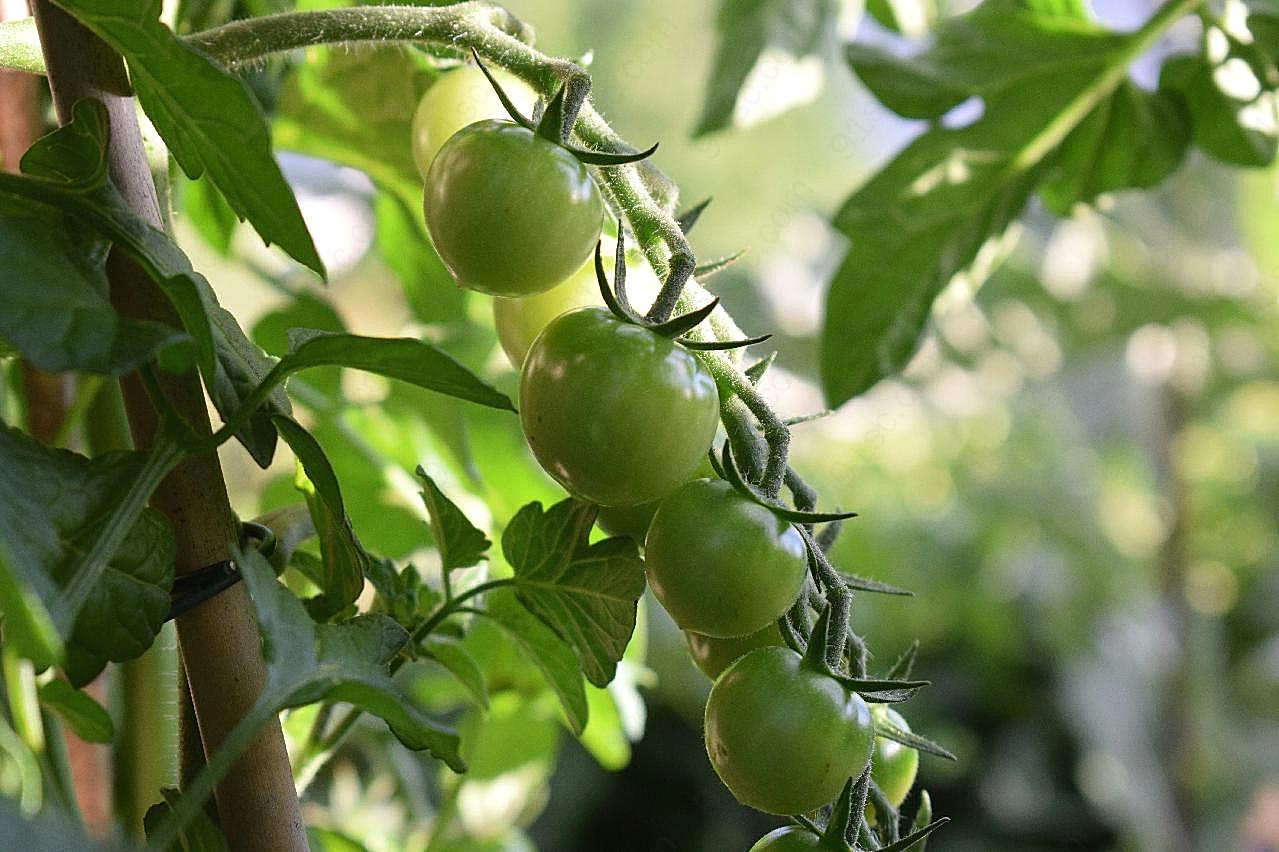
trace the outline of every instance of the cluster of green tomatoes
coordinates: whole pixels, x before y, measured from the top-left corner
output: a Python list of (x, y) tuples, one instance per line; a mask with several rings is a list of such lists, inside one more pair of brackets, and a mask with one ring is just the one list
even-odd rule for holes
[[(599, 524), (608, 533), (630, 536), (644, 545), (649, 586), (685, 635), (693, 661), (714, 682), (705, 711), (706, 752), (722, 780), (741, 803), (773, 814), (802, 814), (829, 804), (873, 757), (872, 778), (896, 808), (915, 780), (918, 752), (874, 735), (877, 716), (908, 732), (906, 722), (886, 705), (870, 705), (811, 660), (786, 645), (777, 623), (804, 593), (809, 564), (805, 541), (791, 523), (712, 474), (707, 458), (719, 424), (720, 393), (712, 375), (671, 328), (644, 320), (637, 310), (605, 307), (596, 252), (607, 210), (580, 151), (568, 146), (565, 128), (546, 125), (559, 117), (553, 102), (537, 126), (525, 118), (535, 99), (533, 92), (510, 75), (468, 65), (446, 74), (427, 91), (413, 119), (414, 156), (425, 179), (424, 215), (432, 243), (459, 285), (494, 296), (495, 322), (502, 346), (519, 373), (519, 409), (525, 437), (540, 465), (572, 495), (600, 505)], [(619, 254), (615, 283), (630, 265), (630, 297), (651, 303), (660, 286), (644, 260)], [(762, 839), (756, 849), (815, 847), (818, 836), (796, 825)]]

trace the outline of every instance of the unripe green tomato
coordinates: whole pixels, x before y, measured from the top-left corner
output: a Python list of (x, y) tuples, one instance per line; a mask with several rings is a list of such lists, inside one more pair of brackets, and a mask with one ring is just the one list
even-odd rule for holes
[(851, 847), (839, 838), (826, 839), (801, 826), (791, 825), (777, 829), (761, 838), (750, 848), (749, 852), (811, 852), (811, 850), (823, 850), (823, 852), (851, 852)]
[[(597, 526), (610, 536), (628, 536), (642, 546), (651, 523), (661, 501), (653, 501), (635, 506), (600, 507), (596, 522)], [(705, 457), (692, 478), (696, 479), (714, 476), (714, 469)]]
[[(595, 271), (594, 261), (592, 257), (576, 272), (562, 283), (542, 293), (516, 298), (499, 296), (493, 299), (494, 322), (500, 343), (511, 364), (518, 370), (535, 338), (552, 319), (574, 308), (604, 305)], [(660, 288), (660, 283), (646, 261), (637, 253), (628, 252), (627, 297), (633, 307), (642, 314), (650, 307)], [(612, 237), (603, 236), (601, 250), (610, 271), (616, 242)], [(642, 532), (635, 540), (642, 541)]]
[[(413, 156), (420, 175), (425, 178), (434, 157), (447, 139), (467, 125), (486, 119), (505, 119), (509, 116), (483, 72), (476, 65), (465, 65), (444, 74), (431, 85), (421, 99), (412, 117), (411, 134)], [(526, 115), (530, 114), (537, 97), (528, 85), (503, 70), (497, 69), (492, 72), (514, 104)]]
[(780, 646), (786, 644), (775, 621), (761, 630), (741, 637), (716, 638), (690, 631), (682, 631), (691, 657), (697, 667), (711, 680), (716, 679), (729, 665), (756, 648), (776, 645)]
[(604, 308), (583, 308), (560, 315), (536, 338), (524, 362), (519, 384), (519, 412), (526, 440), (542, 467), (570, 493), (603, 506), (637, 505), (663, 498), (687, 481), (705, 458), (718, 425), (718, 392), (713, 377), (690, 351), (644, 327), (620, 321)]
[(849, 778), (861, 774), (870, 758), (874, 742), (874, 730), (869, 708), (863, 699), (829, 674), (808, 668), (798, 653), (786, 647), (763, 647), (746, 654), (726, 669), (713, 685), (706, 705), (704, 734), (708, 755), (718, 775), (740, 803), (772, 814), (809, 813), (835, 799)]
[(716, 479), (700, 479), (686, 484), (663, 501), (653, 519), (644, 545), (647, 577), (654, 594), (680, 628), (719, 638), (742, 636), (761, 630), (791, 607), (799, 595), (808, 569), (804, 541), (792, 525), (766, 508), (737, 493), (729, 483)]
[[(919, 760), (919, 754), (917, 750), (883, 737), (876, 737), (871, 770), (872, 779), (894, 807), (900, 807), (916, 779)], [(908, 733), (912, 730), (905, 720), (896, 710), (885, 704), (870, 704), (872, 718), (877, 722), (886, 721)], [(868, 814), (873, 812), (873, 808), (868, 805)]]

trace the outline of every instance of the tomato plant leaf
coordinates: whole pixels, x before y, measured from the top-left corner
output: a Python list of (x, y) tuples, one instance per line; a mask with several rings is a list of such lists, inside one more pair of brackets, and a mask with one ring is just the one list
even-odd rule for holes
[(514, 516), (502, 535), (502, 551), (515, 572), (517, 598), (579, 653), (586, 678), (597, 686), (605, 686), (613, 677), (635, 626), (637, 602), (645, 587), (644, 565), (635, 543), (630, 538), (614, 538), (587, 545), (586, 538), (597, 511), (591, 505), (565, 499), (544, 512), (540, 503), (529, 503)]
[(500, 589), (489, 593), (486, 598), (484, 614), (501, 627), (507, 636), (520, 647), (541, 673), (546, 683), (556, 695), (564, 712), (566, 724), (575, 735), (580, 735), (588, 722), (589, 708), (579, 659), (573, 648), (564, 641), (550, 628), (523, 606), (509, 590)]
[(482, 708), (489, 709), (489, 697), (483, 674), (478, 664), (457, 639), (450, 637), (437, 635), (428, 637), (421, 645), (421, 650), (424, 655), (436, 661), (460, 683)]
[(381, 607), (406, 629), (412, 630), (442, 602), (442, 594), (424, 583), (416, 566), (410, 562), (397, 572), (394, 561), (387, 559), (371, 560), (367, 570), (367, 577), (379, 594)]
[[(1193, 119), (1193, 135), (1195, 144), (1210, 155), (1224, 162), (1251, 167), (1266, 166), (1274, 160), (1279, 139), (1275, 128), (1276, 110), (1273, 100), (1269, 102), (1269, 120), (1265, 121), (1267, 110), (1265, 103), (1234, 96), (1223, 90), (1218, 76), (1223, 63), (1233, 57), (1228, 55), (1222, 64), (1214, 64), (1201, 56), (1181, 56), (1170, 58), (1163, 66), (1159, 83), (1161, 91), (1179, 93), (1185, 100)], [(1273, 93), (1276, 83), (1272, 82), (1270, 89)]]
[(319, 541), (322, 558), (322, 575), (319, 579), (320, 594), (306, 601), (307, 609), (317, 621), (327, 621), (353, 603), (362, 591), (365, 577), (371, 558), (357, 538), (347, 513), (336, 474), (323, 450), (314, 437), (291, 418), (278, 416), (271, 421), (294, 453), (303, 470), (294, 482), (305, 497)]
[(310, 367), (332, 365), (358, 369), (396, 379), (450, 396), (491, 407), (514, 411), (514, 407), (509, 398), (486, 383), (444, 351), (423, 341), (410, 338), (377, 338), (346, 334), (335, 334), (297, 328), (292, 334), (293, 349), (275, 368), (277, 380), (292, 372)]
[(0, 538), (7, 542), (10, 568), (16, 570), (16, 580), (37, 593), (59, 634), (85, 663), (83, 671), (93, 673), (94, 661), (133, 659), (153, 643), (168, 610), (173, 574), (174, 542), (167, 520), (144, 504), (156, 485), (181, 455), (161, 442), (153, 454), (109, 453), (90, 460), (71, 452), (43, 447), (25, 434), (0, 424), (0, 492), (9, 496), (0, 507)]
[(271, 568), (256, 550), (242, 551), (236, 556), (257, 611), (267, 672), (267, 686), (259, 703), (266, 702), (273, 712), (326, 699), (345, 701), (383, 718), (396, 736), (412, 750), (428, 750), (459, 773), (466, 770), (458, 751), (459, 741), (455, 732), (421, 713), (389, 674), (389, 663), (410, 638), (408, 632), (389, 617), (380, 614), (362, 615), (340, 624), (317, 624), (308, 616), (302, 603), (276, 579)]
[[(982, 98), (982, 117), (962, 127), (932, 126), (846, 200), (833, 222), (853, 243), (831, 283), (822, 338), (822, 380), (827, 400), (836, 407), (904, 366), (917, 347), (935, 297), (956, 277), (979, 283), (998, 254), (999, 242), (1038, 186), (1059, 163), (1063, 176), (1054, 189), (1057, 203), (1090, 199), (1089, 192), (1139, 184), (1161, 174), (1181, 156), (1178, 110), (1155, 108), (1124, 87), (1128, 65), (1194, 4), (1188, 1), (1166, 4), (1140, 31), (1127, 35), (1113, 34), (1088, 21), (1078, 4), (1036, 4), (1020, 0), (991, 0), (939, 27), (933, 48), (903, 64), (864, 48), (854, 48), (846, 58), (879, 99), (914, 116), (936, 118), (966, 97)], [(1170, 133), (1149, 163), (1096, 151), (1096, 147), (1126, 134), (1144, 139), (1162, 132)], [(1064, 158), (1061, 145), (1082, 126)], [(1111, 120), (1137, 123), (1119, 128)]]
[(482, 560), (491, 543), (487, 537), (469, 521), (459, 508), (442, 493), (420, 465), (415, 472), (425, 486), (421, 494), (429, 515), (431, 531), (445, 572), (474, 565)]
[[(182, 831), (178, 842), (169, 847), (169, 852), (228, 852), (229, 847), (219, 828), (205, 812), (201, 811)], [(164, 787), (160, 792), (164, 800), (151, 806), (144, 815), (143, 824), (146, 835), (150, 837), (163, 819), (170, 814), (181, 796), (178, 790)]]
[(17, 211), (47, 219), (59, 210), (66, 218), (65, 230), (88, 232), (75, 243), (86, 248), (94, 244), (89, 233), (108, 239), (133, 258), (169, 298), (195, 346), (196, 360), (207, 379), (214, 370), (214, 341), (198, 290), (199, 276), (193, 272), (189, 262), (172, 240), (134, 214), (105, 176), (106, 125), (105, 108), (97, 99), (86, 99), (75, 104), (72, 121), (38, 140), (22, 159), (32, 173), (20, 175), (0, 173), (0, 207), (6, 218)]
[(5, 295), (5, 308), (0, 313), (0, 331), (31, 363), (50, 372), (77, 370), (117, 376), (131, 371), (155, 357), (162, 349), (190, 338), (178, 330), (157, 322), (126, 318), (118, 314), (109, 302), (105, 265), (109, 244), (96, 234), (85, 232), (58, 210), (8, 204), (0, 198), (0, 287)]
[(880, 848), (880, 852), (924, 852), (926, 838), (933, 832), (951, 821), (948, 817), (942, 817), (914, 830), (907, 836)]
[(12, 565), (5, 543), (0, 539), (0, 612), (6, 625), (6, 641), (10, 642), (20, 656), (31, 661), (38, 672), (64, 660), (65, 651), (63, 641), (46, 606), (40, 595), (26, 577), (19, 575)]
[(110, 742), (114, 736), (114, 726), (108, 713), (92, 696), (71, 686), (67, 681), (55, 678), (39, 686), (39, 697), (42, 704), (52, 710), (82, 739), (88, 742), (103, 743)]
[(269, 130), (262, 113), (243, 82), (180, 40), (159, 19), (160, 5), (146, 0), (64, 0), (61, 5), (126, 58), (138, 100), (186, 174), (195, 179), (206, 173), (236, 213), (249, 221), (268, 244), (275, 243), (304, 265), (323, 275), (324, 268), (291, 190), (272, 154)]
[[(832, 30), (839, 4), (830, 0), (721, 0), (716, 17), (719, 40), (705, 101), (694, 135), (700, 137), (732, 126), (755, 123), (794, 105), (795, 95), (782, 96), (780, 92), (744, 92), (751, 74), (763, 66), (773, 73), (769, 76), (779, 76), (776, 65), (784, 62), (815, 61), (827, 33)], [(753, 102), (767, 97), (783, 101), (755, 114), (742, 110), (744, 94), (748, 94)]]

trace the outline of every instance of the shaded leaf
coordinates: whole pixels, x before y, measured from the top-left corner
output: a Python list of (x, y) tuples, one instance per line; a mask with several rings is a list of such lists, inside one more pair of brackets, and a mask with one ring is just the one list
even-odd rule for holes
[[(228, 852), (229, 847), (219, 828), (213, 822), (206, 812), (201, 811), (182, 832), (180, 838), (168, 847), (168, 852)], [(165, 788), (160, 791), (164, 801), (151, 806), (144, 815), (143, 824), (145, 832), (149, 838), (161, 821), (169, 814), (181, 796), (177, 789)]]
[(55, 712), (83, 741), (99, 743), (110, 742), (114, 736), (114, 726), (108, 713), (92, 696), (71, 686), (67, 681), (55, 678), (39, 687), (39, 697), (42, 704)]
[(546, 683), (556, 695), (564, 712), (566, 724), (575, 735), (580, 735), (587, 723), (589, 712), (580, 663), (573, 649), (556, 635), (553, 631), (518, 602), (511, 590), (499, 589), (487, 594), (484, 614), (500, 626), (508, 637), (520, 647), (541, 673)]
[(444, 636), (430, 636), (421, 644), (421, 649), (424, 654), (437, 662), (453, 675), (457, 680), (471, 695), (480, 706), (486, 709), (489, 707), (489, 698), (483, 675), (479, 666), (457, 639)]
[(158, 444), (159, 452), (149, 457), (138, 453), (108, 453), (90, 460), (71, 452), (44, 447), (25, 434), (0, 424), (0, 492), (8, 496), (0, 505), (0, 538), (8, 547), (9, 567), (17, 570), (16, 581), (36, 593), (58, 632), (68, 643), (68, 657), (74, 651), (81, 662), (80, 671), (93, 671), (93, 661), (133, 659), (152, 644), (168, 611), (173, 575), (174, 542), (167, 520), (144, 505), (153, 488), (181, 455)]
[(53, 209), (19, 208), (0, 202), (0, 287), (5, 295), (5, 308), (0, 313), (0, 331), (32, 364), (51, 372), (77, 370), (117, 376), (133, 370), (155, 357), (163, 348), (188, 338), (185, 334), (162, 323), (125, 318), (118, 314), (109, 301), (105, 265), (109, 244), (100, 237), (75, 227), (66, 216)]
[(389, 663), (410, 639), (406, 630), (389, 617), (378, 614), (362, 615), (341, 624), (316, 624), (307, 614), (301, 602), (276, 580), (270, 566), (255, 550), (241, 552), (237, 558), (257, 611), (267, 670), (267, 686), (260, 701), (267, 701), (276, 711), (327, 699), (348, 702), (385, 720), (398, 739), (414, 750), (428, 750), (456, 771), (466, 771), (458, 752), (457, 734), (419, 711), (389, 675)]

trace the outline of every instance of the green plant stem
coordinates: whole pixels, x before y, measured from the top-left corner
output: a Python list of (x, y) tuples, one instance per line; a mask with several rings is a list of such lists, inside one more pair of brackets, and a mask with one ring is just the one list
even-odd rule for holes
[(276, 707), (283, 702), (275, 700), (269, 692), (263, 692), (258, 700), (227, 734), (210, 757), (206, 765), (187, 786), (178, 802), (162, 821), (148, 841), (148, 850), (167, 850), (171, 848), (183, 830), (199, 813), (219, 782), (235, 764), (241, 754), (257, 734), (258, 730), (269, 722), (277, 713)]
[(154, 644), (141, 656), (118, 666), (115, 685), (121, 722), (113, 749), (114, 804), (117, 817), (130, 836), (143, 837), (143, 818), (149, 806), (155, 802), (159, 789), (178, 786), (177, 758), (179, 743), (178, 727), (179, 689), (175, 630), (171, 623), (165, 625)]
[[(429, 8), (377, 6), (283, 14), (241, 20), (191, 35), (186, 41), (231, 68), (253, 63), (278, 53), (319, 44), (361, 42), (425, 42), (464, 52), (473, 48), (485, 59), (525, 80), (546, 96), (560, 87), (590, 79), (585, 70), (574, 63), (544, 55), (526, 43), (532, 33), (505, 10), (481, 3), (463, 3), (452, 6)], [(678, 190), (659, 170), (647, 163), (594, 169), (602, 187), (628, 221), (649, 264), (665, 282), (648, 318), (659, 321), (667, 319), (677, 308), (703, 301), (706, 291), (689, 278), (697, 264), (692, 249), (674, 216)], [(740, 398), (758, 423), (770, 450), (759, 487), (772, 498), (780, 494), (790, 440), (787, 427), (737, 366), (734, 355), (718, 352), (697, 352), (723, 387)], [(582, 105), (574, 133), (587, 147), (618, 154), (637, 151), (617, 134), (587, 99)], [(745, 336), (724, 312), (718, 310), (709, 324), (715, 337), (722, 340)], [(237, 429), (266, 397), (265, 391), (246, 401), (244, 415), (234, 418)], [(223, 427), (216, 435), (224, 441), (236, 430)], [(727, 410), (727, 418), (741, 419), (745, 414)]]
[(66, 813), (83, 825), (84, 821), (77, 797), (67, 746), (66, 736), (59, 720), (52, 712), (42, 710), (41, 715), (43, 728), (46, 734), (46, 748), (43, 756), (48, 769), (48, 775), (56, 792), (61, 800)]

